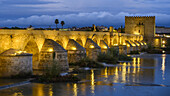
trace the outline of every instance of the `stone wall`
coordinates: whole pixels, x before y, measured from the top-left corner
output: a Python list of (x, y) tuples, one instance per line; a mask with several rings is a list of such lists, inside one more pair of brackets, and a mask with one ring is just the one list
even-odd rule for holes
[(41, 52), (41, 57), (40, 55), (41, 61), (40, 59), (39, 69), (45, 69), (50, 67), (54, 67), (52, 66), (57, 65), (55, 66), (63, 71), (67, 71), (69, 67), (68, 62), (67, 56), (67, 52), (63, 52), (65, 51), (61, 52), (53, 52), (55, 53), (51, 52)]
[(84, 58), (86, 58), (86, 51), (74, 50), (69, 50), (68, 53), (68, 62), (70, 63), (74, 63), (79, 61), (83, 59)]
[(0, 56), (0, 77), (8, 77), (17, 75), (26, 74), (32, 73), (32, 55), (30, 56)]

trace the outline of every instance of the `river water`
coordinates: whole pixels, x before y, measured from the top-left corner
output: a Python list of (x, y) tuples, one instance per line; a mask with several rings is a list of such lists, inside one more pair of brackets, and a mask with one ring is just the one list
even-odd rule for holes
[(87, 72), (79, 74), (75, 74), (82, 80), (78, 83), (60, 83), (48, 84), (32, 83), (16, 87), (0, 90), (0, 96), (170, 96), (170, 55), (165, 54), (161, 54), (157, 55), (156, 54), (152, 55), (146, 55), (139, 57), (134, 57), (132, 62), (125, 63), (121, 63), (113, 67), (108, 67), (100, 69), (95, 69), (87, 70)]

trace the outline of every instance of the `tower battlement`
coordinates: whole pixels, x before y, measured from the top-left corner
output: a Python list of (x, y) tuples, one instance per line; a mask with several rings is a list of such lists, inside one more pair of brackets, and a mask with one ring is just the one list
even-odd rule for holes
[(125, 16), (125, 18), (155, 18), (155, 16)]

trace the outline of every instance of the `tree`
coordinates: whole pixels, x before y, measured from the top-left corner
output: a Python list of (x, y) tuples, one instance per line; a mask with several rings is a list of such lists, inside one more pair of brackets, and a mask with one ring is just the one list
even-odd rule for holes
[(62, 28), (63, 30), (63, 25), (66, 23), (63, 21), (61, 21)]
[(57, 24), (59, 24), (59, 20), (57, 19), (55, 19), (56, 28), (57, 30)]
[(32, 28), (34, 26), (30, 25), (29, 28)]

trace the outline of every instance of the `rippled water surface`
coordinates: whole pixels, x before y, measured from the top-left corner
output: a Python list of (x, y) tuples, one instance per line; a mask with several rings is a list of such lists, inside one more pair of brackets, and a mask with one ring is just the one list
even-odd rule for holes
[(2, 90), (0, 90), (0, 96), (170, 96), (170, 55), (166, 55), (165, 54), (161, 55), (146, 55), (141, 57), (137, 57), (133, 58), (133, 62), (127, 63), (119, 63), (121, 64), (114, 66), (116, 67), (108, 67), (100, 69), (93, 69), (89, 70), (85, 73), (82, 73), (77, 76), (81, 78), (81, 81), (78, 83), (63, 83), (47, 84), (33, 83), (21, 86), (11, 88)]

